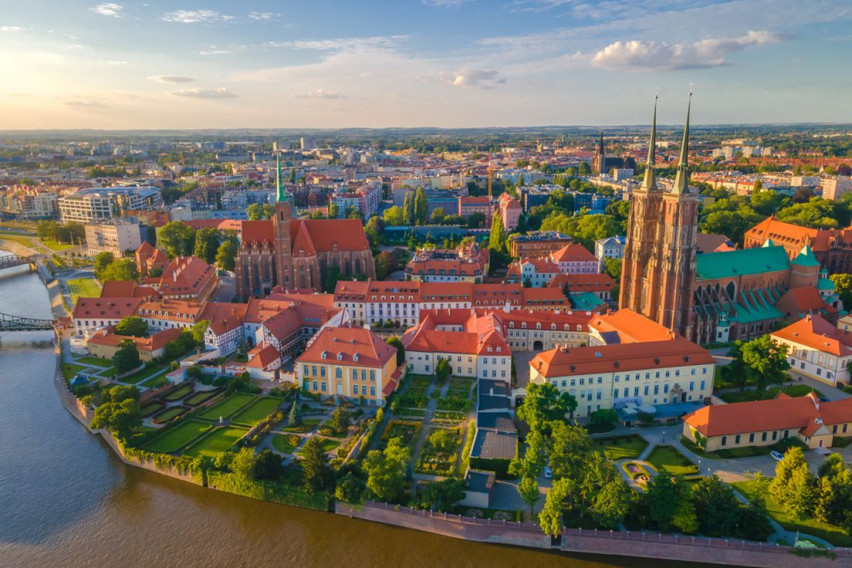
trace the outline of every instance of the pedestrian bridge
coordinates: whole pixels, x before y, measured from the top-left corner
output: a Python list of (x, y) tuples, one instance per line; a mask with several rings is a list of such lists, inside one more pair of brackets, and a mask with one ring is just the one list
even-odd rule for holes
[(29, 264), (30, 270), (35, 270), (39, 256), (20, 256), (12, 254), (0, 257), (0, 270)]
[(53, 320), (32, 318), (2, 313), (0, 313), (0, 332), (29, 331), (48, 330), (52, 330), (54, 326)]

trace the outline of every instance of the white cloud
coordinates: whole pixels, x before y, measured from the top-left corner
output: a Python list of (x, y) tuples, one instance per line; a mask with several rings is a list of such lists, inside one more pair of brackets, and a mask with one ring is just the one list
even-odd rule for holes
[(230, 50), (219, 49), (211, 48), (212, 49), (198, 51), (198, 54), (202, 56), (210, 56), (223, 55), (232, 53), (232, 51)]
[(17, 32), (22, 30), (23, 28), (19, 26), (0, 26), (0, 32)]
[(403, 35), (396, 35), (392, 36), (378, 36), (359, 38), (334, 38), (315, 40), (299, 40), (283, 42), (268, 42), (266, 45), (270, 47), (283, 48), (289, 48), (303, 50), (336, 51), (347, 51), (368, 48), (384, 48), (396, 46), (403, 40), (407, 39), (411, 36)]
[(491, 69), (462, 69), (450, 74), (443, 74), (442, 78), (453, 86), (464, 88), (474, 87), (484, 89), (491, 89), (497, 85), (506, 83), (505, 78), (500, 77), (498, 71)]
[(255, 21), (264, 21), (264, 22), (276, 20), (281, 16), (281, 14), (272, 12), (259, 12), (253, 11), (248, 14), (248, 18)]
[(90, 8), (90, 10), (95, 13), (103, 16), (119, 18), (121, 17), (121, 13), (124, 7), (123, 5), (115, 3), (103, 3)]
[(726, 56), (753, 46), (776, 43), (789, 39), (788, 35), (765, 31), (749, 31), (746, 35), (735, 38), (708, 39), (688, 44), (681, 43), (671, 44), (653, 41), (641, 41), (615, 42), (594, 54), (591, 61), (593, 66), (606, 70), (635, 71), (668, 70), (713, 67), (727, 64)]
[(204, 88), (182, 89), (175, 91), (171, 91), (170, 94), (177, 96), (204, 99), (221, 99), (236, 98), (239, 96), (229, 89), (223, 87), (215, 89)]
[(186, 83), (193, 82), (196, 80), (194, 78), (189, 76), (171, 75), (158, 75), (156, 76), (149, 76), (148, 79), (154, 81), (165, 83)]
[(73, 108), (86, 109), (92, 109), (103, 108), (107, 106), (99, 101), (90, 100), (71, 100), (64, 103), (65, 105)]
[(328, 91), (321, 89), (317, 89), (309, 92), (294, 94), (293, 97), (296, 98), (324, 99), (342, 99), (346, 97), (339, 93)]
[(213, 10), (201, 9), (203, 10), (178, 10), (164, 14), (161, 19), (166, 22), (187, 24), (198, 23), (217, 23), (226, 22), (232, 20), (232, 16), (225, 15)]

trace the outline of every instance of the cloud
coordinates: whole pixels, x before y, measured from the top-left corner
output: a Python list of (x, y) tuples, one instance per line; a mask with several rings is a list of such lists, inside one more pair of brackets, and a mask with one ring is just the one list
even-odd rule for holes
[(178, 10), (164, 14), (161, 19), (166, 22), (175, 23), (189, 24), (198, 23), (220, 23), (232, 20), (232, 16), (225, 15), (213, 10), (200, 9), (202, 10)]
[(0, 32), (17, 32), (22, 30), (23, 28), (19, 26), (0, 26)]
[(107, 106), (102, 103), (97, 101), (91, 100), (72, 100), (70, 101), (66, 101), (64, 104), (69, 107), (81, 109), (92, 109), (103, 108)]
[(148, 79), (154, 81), (165, 83), (187, 83), (195, 81), (194, 77), (175, 75), (157, 75), (155, 76), (149, 76)]
[(276, 20), (281, 16), (281, 14), (272, 12), (259, 12), (253, 11), (248, 14), (248, 18), (255, 21), (261, 21), (266, 22)]
[(591, 60), (593, 66), (606, 70), (633, 71), (674, 70), (722, 66), (728, 64), (726, 57), (750, 47), (781, 42), (791, 38), (788, 35), (765, 31), (749, 31), (746, 35), (735, 38), (708, 39), (688, 44), (682, 43), (671, 44), (653, 41), (618, 41), (595, 53)]
[(321, 89), (317, 89), (309, 92), (294, 94), (293, 97), (296, 98), (324, 99), (342, 99), (346, 97), (339, 93), (328, 91)]
[(182, 89), (176, 91), (172, 91), (169, 93), (176, 96), (203, 99), (221, 99), (236, 98), (239, 96), (229, 89), (224, 87), (215, 89), (204, 88)]
[(202, 50), (198, 52), (199, 55), (204, 56), (211, 56), (229, 54), (233, 52), (231, 50), (217, 49), (211, 49), (207, 50)]
[(456, 8), (473, 1), (474, 0), (421, 0), (422, 4), (429, 6), (444, 7)]
[(283, 42), (267, 42), (267, 47), (284, 48), (289, 48), (301, 50), (340, 51), (348, 51), (369, 48), (386, 48), (398, 45), (401, 41), (409, 38), (411, 36), (403, 35), (396, 35), (392, 36), (378, 36), (359, 38), (333, 38), (314, 40), (299, 40)]
[(104, 16), (110, 17), (121, 18), (121, 12), (125, 6), (115, 3), (102, 3), (89, 9), (96, 14)]
[(500, 77), (497, 71), (492, 69), (462, 69), (453, 73), (442, 75), (442, 79), (450, 83), (452, 86), (464, 88), (474, 87), (484, 89), (490, 89), (499, 84), (503, 84), (506, 82), (505, 78)]

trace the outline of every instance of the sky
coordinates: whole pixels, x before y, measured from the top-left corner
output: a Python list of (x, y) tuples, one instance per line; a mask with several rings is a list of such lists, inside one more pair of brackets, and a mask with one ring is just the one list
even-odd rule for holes
[(0, 9), (0, 129), (93, 128), (97, 129), (236, 128), (448, 127), (646, 124), (656, 92), (660, 98), (659, 121), (664, 124), (682, 124), (689, 88), (694, 89), (693, 124), (820, 122), (852, 122), (852, 0), (317, 0), (163, 1), (1, 0)]

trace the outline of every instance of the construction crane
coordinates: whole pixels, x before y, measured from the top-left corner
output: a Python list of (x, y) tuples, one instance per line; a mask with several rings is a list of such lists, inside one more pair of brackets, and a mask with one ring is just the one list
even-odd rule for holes
[(489, 153), (489, 158), (487, 171), (488, 175), (488, 183), (487, 188), (489, 200), (492, 198), (492, 187), (493, 173), (493, 169), (491, 161), (491, 153)]

